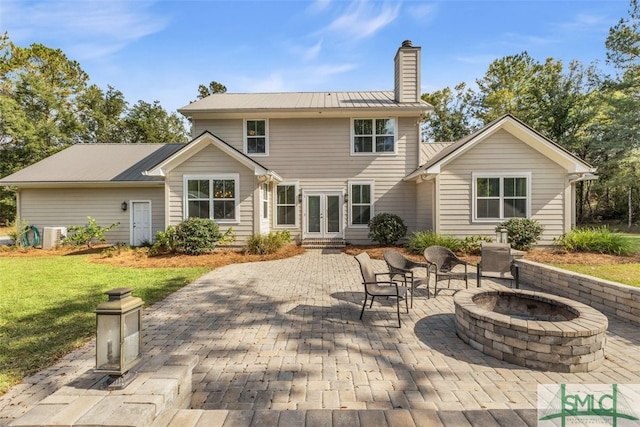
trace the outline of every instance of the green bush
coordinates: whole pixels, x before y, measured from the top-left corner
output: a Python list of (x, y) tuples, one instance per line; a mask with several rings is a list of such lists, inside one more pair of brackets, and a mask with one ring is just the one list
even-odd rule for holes
[(191, 217), (178, 224), (175, 229), (175, 249), (188, 255), (197, 255), (212, 252), (219, 241), (222, 237), (217, 223), (211, 219)]
[(176, 228), (173, 226), (168, 226), (165, 231), (157, 231), (155, 241), (149, 251), (150, 255), (155, 256), (164, 253), (175, 253), (177, 249), (176, 234)]
[(119, 221), (108, 226), (104, 227), (99, 226), (94, 218), (88, 216), (88, 223), (82, 226), (78, 225), (72, 225), (67, 228), (70, 235), (63, 240), (63, 244), (80, 245), (86, 245), (90, 249), (95, 241), (103, 242), (106, 240), (105, 236), (106, 232), (119, 225)]
[(492, 238), (487, 236), (474, 235), (472, 236), (467, 236), (462, 240), (460, 250), (466, 254), (473, 255), (479, 255), (481, 252), (481, 246), (483, 242), (491, 243), (493, 241)]
[(535, 244), (544, 230), (544, 227), (535, 220), (526, 218), (511, 218), (496, 227), (496, 231), (503, 229), (507, 229), (508, 240), (512, 247), (517, 250), (527, 251)]
[(424, 250), (425, 249), (430, 246), (441, 246), (446, 247), (455, 252), (460, 250), (462, 246), (462, 242), (458, 239), (450, 236), (446, 236), (431, 232), (414, 232), (410, 238), (406, 246), (409, 252), (417, 254), (423, 254)]
[(258, 255), (275, 253), (285, 245), (291, 242), (291, 236), (289, 232), (285, 230), (283, 231), (271, 232), (265, 235), (261, 234), (253, 235), (248, 239), (245, 250), (246, 254), (253, 254)]
[(633, 243), (622, 234), (611, 232), (608, 228), (604, 227), (583, 228), (575, 229), (565, 234), (559, 239), (555, 243), (565, 250), (572, 252), (595, 252), (605, 254), (614, 254), (620, 256), (625, 256), (633, 253), (634, 247)]
[(397, 215), (389, 213), (380, 213), (371, 218), (368, 224), (369, 230), (368, 238), (382, 245), (393, 245), (407, 234), (407, 228), (402, 219)]

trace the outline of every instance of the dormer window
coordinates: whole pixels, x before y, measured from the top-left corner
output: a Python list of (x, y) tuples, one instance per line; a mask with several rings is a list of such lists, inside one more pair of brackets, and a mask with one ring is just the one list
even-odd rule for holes
[(396, 150), (395, 119), (391, 118), (380, 118), (378, 119), (354, 119), (352, 128), (353, 138), (352, 153), (357, 154), (375, 153), (394, 154)]
[(257, 120), (251, 119), (253, 120), (245, 120), (244, 125), (244, 150), (247, 155), (268, 155), (268, 121), (263, 119)]

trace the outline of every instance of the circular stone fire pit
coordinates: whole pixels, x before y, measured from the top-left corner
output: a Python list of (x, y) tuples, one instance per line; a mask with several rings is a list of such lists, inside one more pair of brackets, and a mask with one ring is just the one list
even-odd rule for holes
[(454, 297), (456, 320), (456, 333), (466, 343), (488, 355), (511, 363), (530, 368), (561, 372), (586, 372), (600, 366), (604, 359), (605, 335), (608, 325), (608, 319), (600, 312), (584, 304), (564, 298), (544, 293), (510, 289), (500, 290), (480, 288), (459, 291)]

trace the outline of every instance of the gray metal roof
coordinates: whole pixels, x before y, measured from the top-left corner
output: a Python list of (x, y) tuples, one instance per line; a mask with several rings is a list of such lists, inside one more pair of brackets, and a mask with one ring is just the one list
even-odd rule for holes
[(184, 146), (184, 144), (149, 144), (76, 144), (0, 180), (0, 185), (14, 185), (34, 183), (64, 183), (78, 182), (89, 183), (122, 182), (147, 182), (162, 181), (161, 178), (146, 176), (141, 173), (155, 165)]
[(277, 93), (227, 93), (215, 94), (194, 102), (177, 110), (187, 116), (192, 113), (203, 112), (222, 112), (268, 110), (285, 110), (290, 111), (321, 110), (332, 109), (336, 110), (351, 109), (393, 109), (426, 110), (432, 107), (424, 101), (399, 103), (394, 101), (394, 91), (362, 91), (360, 92), (299, 92)]

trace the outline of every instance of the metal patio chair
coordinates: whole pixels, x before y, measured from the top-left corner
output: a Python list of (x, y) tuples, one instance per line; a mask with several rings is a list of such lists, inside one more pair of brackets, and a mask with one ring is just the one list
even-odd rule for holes
[(510, 244), (506, 243), (489, 243), (483, 242), (481, 248), (481, 259), (477, 267), (477, 286), (481, 287), (481, 278), (485, 277), (510, 280), (512, 287), (515, 282), (515, 288), (519, 289), (519, 269), (517, 264), (513, 260), (513, 256)]
[[(452, 251), (445, 247), (439, 246), (430, 246), (425, 249), (423, 255), (425, 259), (434, 273), (435, 279), (434, 296), (437, 296), (438, 288), (438, 281), (447, 280), (447, 288), (451, 287), (451, 279), (462, 280), (465, 284), (465, 288), (468, 288), (468, 263), (455, 255)], [(463, 266), (464, 271), (460, 271)]]
[[(406, 287), (411, 290), (411, 296), (410, 307), (413, 308), (413, 301), (415, 288), (426, 284), (427, 297), (430, 298), (429, 287), (430, 271), (428, 263), (423, 263), (412, 261), (397, 251), (393, 250), (385, 250), (383, 255), (389, 269), (392, 281), (398, 276), (402, 279)], [(414, 270), (420, 268), (425, 268), (426, 276), (418, 276)]]
[(385, 275), (389, 277), (389, 273), (375, 273), (373, 267), (370, 256), (365, 252), (354, 257), (360, 266), (365, 293), (365, 296), (360, 316), (362, 320), (368, 297), (371, 296), (370, 309), (376, 296), (380, 296), (396, 298), (397, 313), (398, 321), (398, 328), (401, 328), (400, 307), (400, 300), (404, 297), (407, 313), (409, 309), (407, 301), (407, 288), (404, 286), (399, 286), (398, 283), (390, 280), (385, 281), (379, 279), (379, 276)]

